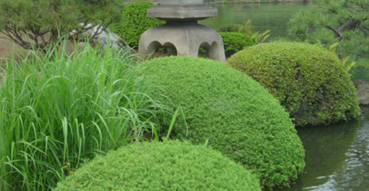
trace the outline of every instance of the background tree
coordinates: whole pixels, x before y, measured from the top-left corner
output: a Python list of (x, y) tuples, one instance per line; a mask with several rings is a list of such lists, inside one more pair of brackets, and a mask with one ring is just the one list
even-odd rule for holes
[(333, 44), (339, 42), (339, 46), (336, 48), (336, 52), (341, 58), (353, 55), (352, 57), (356, 58), (361, 64), (368, 65), (369, 53), (369, 1), (365, 0), (321, 0), (316, 2), (316, 9), (313, 11), (299, 11), (288, 23), (290, 33), (297, 37), (298, 39), (312, 43), (321, 43), (325, 46), (328, 47)]
[(44, 50), (51, 44), (66, 38), (72, 38), (69, 35), (71, 31), (75, 31), (74, 34), (77, 35), (97, 25), (104, 27), (119, 19), (120, 4), (115, 0), (11, 0), (0, 0), (0, 32), (25, 49), (35, 48), (40, 50)]

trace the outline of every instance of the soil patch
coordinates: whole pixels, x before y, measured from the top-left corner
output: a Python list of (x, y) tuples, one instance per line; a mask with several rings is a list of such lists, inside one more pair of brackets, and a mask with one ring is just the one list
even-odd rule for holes
[[(5, 59), (9, 59), (13, 56), (17, 59), (18, 59), (22, 58), (28, 54), (30, 50), (27, 50), (23, 48), (14, 42), (9, 38), (3, 34), (0, 33), (0, 62), (4, 62)], [(67, 52), (71, 53), (74, 51), (75, 47), (75, 43), (69, 40), (68, 39), (66, 46)]]
[(23, 55), (23, 56), (27, 54), (28, 51), (24, 49), (15, 43), (10, 39), (5, 36), (6, 35), (0, 34), (0, 60), (12, 58), (10, 57), (14, 56), (17, 57), (17, 58)]

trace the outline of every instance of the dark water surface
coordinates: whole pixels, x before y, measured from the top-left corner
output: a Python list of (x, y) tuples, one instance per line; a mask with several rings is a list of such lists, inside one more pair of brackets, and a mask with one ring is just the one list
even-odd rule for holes
[(217, 30), (222, 26), (229, 24), (240, 24), (244, 25), (245, 21), (249, 19), (253, 22), (251, 24), (255, 26), (256, 31), (263, 32), (267, 30), (271, 30), (270, 34), (271, 38), (280, 37), (288, 37), (287, 30), (287, 23), (290, 18), (298, 11), (304, 9), (313, 10), (313, 7), (311, 3), (280, 3), (276, 4), (237, 4), (219, 5), (215, 5), (218, 9), (218, 16), (216, 17), (209, 18), (203, 21), (200, 21), (200, 23), (211, 27)]
[[(306, 150), (306, 155), (305, 159), (306, 165), (303, 175), (302, 173), (294, 186), (286, 190), (295, 191), (307, 190), (316, 191), (369, 191), (369, 114), (364, 115), (357, 120), (333, 125), (325, 126), (297, 128), (298, 133)], [(363, 108), (365, 113), (369, 112), (369, 108)]]

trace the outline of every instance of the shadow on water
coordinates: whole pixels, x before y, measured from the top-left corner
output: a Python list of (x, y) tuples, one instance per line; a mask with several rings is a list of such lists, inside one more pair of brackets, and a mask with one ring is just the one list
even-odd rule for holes
[(306, 166), (304, 171), (296, 182), (291, 188), (286, 190), (293, 191), (311, 190), (316, 191), (365, 191), (369, 190), (369, 117), (369, 108), (362, 108), (367, 115), (363, 115), (360, 119), (343, 123), (328, 126), (308, 127), (298, 128), (298, 133), (306, 150), (306, 159), (305, 157)]

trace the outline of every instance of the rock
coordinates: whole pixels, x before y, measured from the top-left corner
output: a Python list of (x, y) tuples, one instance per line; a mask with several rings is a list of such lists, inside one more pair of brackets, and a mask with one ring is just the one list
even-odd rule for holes
[(81, 40), (85, 40), (87, 38), (89, 39), (91, 43), (100, 45), (104, 50), (109, 44), (112, 48), (116, 49), (120, 49), (124, 47), (128, 47), (128, 45), (121, 37), (114, 33), (110, 30), (100, 25), (96, 25), (88, 24), (87, 25), (83, 27), (83, 23), (79, 25), (86, 29), (85, 32), (78, 34), (75, 30), (71, 32), (71, 35)]
[(358, 100), (359, 98), (359, 104), (362, 105), (369, 105), (369, 82), (364, 80), (357, 80), (353, 82), (357, 90)]

